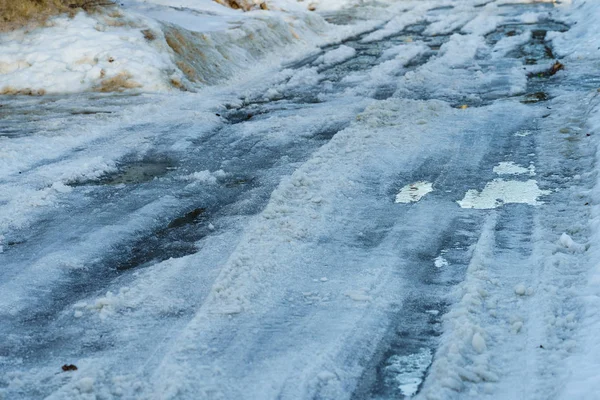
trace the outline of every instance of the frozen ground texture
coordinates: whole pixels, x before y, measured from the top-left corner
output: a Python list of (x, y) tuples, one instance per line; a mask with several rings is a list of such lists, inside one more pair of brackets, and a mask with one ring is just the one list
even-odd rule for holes
[[(317, 47), (309, 38), (302, 56), (291, 51), (283, 65), (279, 57), (229, 84), (202, 87), (198, 92), (127, 95), (82, 94), (69, 96), (0, 97), (0, 390), (5, 399), (383, 399), (415, 397), (425, 399), (597, 399), (600, 351), (596, 338), (600, 323), (598, 144), (600, 131), (598, 24), (600, 5), (593, 1), (556, 2), (420, 0), (361, 5), (305, 17), (339, 38)], [(147, 17), (168, 36), (202, 37), (167, 24), (184, 25), (190, 1), (170, 13)], [(241, 27), (256, 23), (278, 26), (287, 16), (251, 13)], [(199, 62), (192, 70), (218, 81), (213, 69)], [(185, 50), (163, 61), (194, 63)], [(163, 4), (136, 4), (142, 16)], [(558, 58), (565, 69), (548, 73)], [(75, 364), (77, 371), (62, 371), (64, 365)], [(68, 23), (89, 23), (85, 16)]]

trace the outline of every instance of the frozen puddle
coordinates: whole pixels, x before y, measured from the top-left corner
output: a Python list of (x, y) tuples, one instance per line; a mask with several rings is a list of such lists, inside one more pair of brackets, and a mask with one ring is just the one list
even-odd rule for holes
[(403, 356), (395, 355), (389, 358), (386, 368), (390, 374), (394, 376), (395, 383), (404, 396), (412, 396), (416, 394), (424, 378), (427, 369), (431, 363), (432, 359), (432, 350), (423, 347), (418, 353)]
[(395, 203), (403, 203), (418, 202), (424, 196), (429, 193), (433, 191), (433, 187), (432, 183), (424, 181), (420, 181), (404, 186), (401, 190), (396, 196)]
[(535, 167), (532, 163), (528, 168), (518, 165), (513, 162), (502, 162), (493, 168), (493, 172), (499, 175), (513, 175), (528, 174), (531, 176), (535, 176)]
[(531, 179), (526, 181), (515, 181), (500, 179), (496, 179), (487, 183), (484, 189), (480, 192), (476, 190), (469, 190), (458, 204), (463, 208), (482, 209), (489, 209), (496, 208), (509, 203), (519, 203), (532, 205), (536, 206), (544, 203), (538, 201), (538, 197), (550, 193), (550, 191), (542, 190), (538, 186), (537, 181)]

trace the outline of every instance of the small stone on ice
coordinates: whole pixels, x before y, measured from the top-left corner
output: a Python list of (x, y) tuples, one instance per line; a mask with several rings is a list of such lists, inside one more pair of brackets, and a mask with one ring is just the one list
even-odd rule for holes
[(521, 283), (520, 283), (516, 285), (514, 289), (516, 295), (523, 296), (527, 293), (527, 289), (525, 285)]
[(322, 282), (327, 282), (328, 280), (328, 278), (327, 277), (323, 277), (319, 280)]
[(215, 226), (211, 223), (209, 223), (208, 228), (210, 230), (214, 230), (215, 228)]

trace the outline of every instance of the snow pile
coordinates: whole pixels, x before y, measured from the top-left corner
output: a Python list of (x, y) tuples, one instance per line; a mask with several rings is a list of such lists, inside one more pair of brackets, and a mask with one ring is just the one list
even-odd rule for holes
[[(598, 261), (600, 257), (600, 181), (597, 177), (596, 185), (591, 194), (594, 204), (592, 208), (592, 217), (590, 224), (592, 235), (589, 245), (577, 243), (567, 234), (563, 233), (558, 241), (560, 246), (570, 253), (581, 253), (587, 250), (591, 266), (587, 280), (587, 287), (580, 289), (577, 293), (585, 307), (583, 317), (580, 323), (579, 350), (568, 359), (569, 381), (559, 398), (564, 399), (596, 399), (600, 390), (600, 343), (597, 339), (597, 334), (600, 330), (600, 265)], [(591, 111), (588, 123), (590, 132), (595, 139), (600, 133), (600, 107), (596, 98), (596, 105)], [(600, 142), (596, 139), (596, 160), (600, 154)], [(593, 11), (600, 16), (600, 7), (596, 6)], [(588, 39), (585, 35), (582, 39), (585, 48)], [(574, 55), (580, 52), (574, 49)], [(596, 164), (596, 173), (598, 173), (598, 165)], [(574, 43), (573, 48), (580, 46)], [(597, 29), (597, 25), (591, 25)]]
[(143, 2), (129, 0), (119, 8), (109, 9), (104, 12), (91, 15), (80, 13), (73, 18), (62, 16), (52, 19), (47, 25), (28, 32), (22, 29), (0, 35), (0, 94), (42, 95), (48, 93), (72, 93), (86, 91), (115, 92), (135, 89), (145, 91), (166, 91), (174, 89), (193, 89), (199, 85), (212, 84), (238, 73), (249, 70), (250, 66), (274, 52), (292, 49), (304, 49), (308, 43), (317, 44), (326, 39), (321, 36), (328, 28), (324, 20), (317, 15), (305, 12), (298, 6), (287, 7), (289, 11), (259, 11), (244, 13), (240, 10), (232, 10), (208, 0), (168, 2), (157, 0)]
[(149, 36), (152, 29), (140, 20), (126, 19), (122, 17), (98, 16), (93, 17), (80, 13), (73, 18), (59, 17), (52, 21), (52, 26), (38, 29), (30, 33), (15, 31), (0, 36), (0, 94), (26, 94), (67, 93), (91, 90), (102, 91), (115, 91), (138, 88), (152, 91), (169, 89), (168, 80), (177, 76), (176, 69), (170, 58), (165, 46), (146, 39), (142, 31), (147, 30)]
[(598, 38), (600, 35), (600, 26), (597, 22), (600, 17), (600, 7), (595, 0), (579, 0), (574, 5), (574, 9), (568, 21), (571, 25), (570, 29), (566, 32), (562, 33), (554, 32), (549, 32), (547, 38), (552, 40), (554, 45), (553, 49), (558, 56), (568, 59), (589, 60), (593, 61), (600, 59), (600, 48)]

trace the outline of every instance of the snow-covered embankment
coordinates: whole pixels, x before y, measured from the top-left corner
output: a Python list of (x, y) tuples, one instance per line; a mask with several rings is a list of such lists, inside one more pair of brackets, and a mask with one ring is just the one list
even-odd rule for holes
[(233, 10), (208, 0), (196, 2), (182, 0), (165, 5), (159, 0), (144, 3), (131, 0), (121, 6), (90, 14), (81, 12), (74, 17), (62, 16), (51, 19), (42, 27), (18, 30), (0, 34), (0, 94), (17, 94), (34, 95), (85, 92), (83, 91), (117, 92), (132, 89), (144, 91), (166, 91), (174, 89), (193, 89), (199, 85), (215, 83), (234, 74), (251, 71), (271, 53), (292, 53), (323, 42), (328, 25), (319, 15), (291, 6), (290, 11), (274, 10), (257, 10), (245, 13), (240, 10)]
[(568, 383), (560, 394), (560, 398), (569, 399), (596, 399), (600, 390), (600, 345), (596, 337), (600, 329), (600, 165), (598, 161), (600, 157), (600, 85), (594, 86), (595, 80), (589, 77), (597, 77), (600, 72), (600, 26), (597, 22), (600, 17), (600, 4), (592, 0), (581, 0), (573, 3), (572, 26), (568, 32), (555, 35), (553, 42), (556, 52), (567, 61), (576, 59), (586, 67), (576, 71), (566, 71), (583, 84), (589, 81), (591, 102), (587, 111), (586, 134), (591, 137), (597, 147), (595, 169), (589, 173), (596, 175), (596, 185), (589, 195), (592, 201), (590, 227), (591, 235), (588, 256), (590, 267), (586, 287), (576, 293), (583, 307), (581, 318), (581, 329), (577, 339), (578, 347), (568, 359), (565, 372), (568, 376)]

